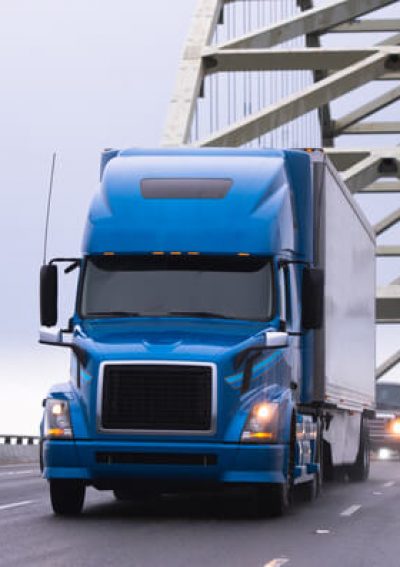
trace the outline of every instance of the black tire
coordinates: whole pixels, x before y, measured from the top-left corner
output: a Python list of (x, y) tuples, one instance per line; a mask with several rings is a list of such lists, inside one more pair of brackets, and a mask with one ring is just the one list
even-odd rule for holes
[(285, 514), (289, 509), (293, 501), (294, 481), (295, 451), (296, 419), (294, 415), (292, 419), (290, 446), (288, 466), (286, 477), (286, 482), (282, 484), (271, 484), (262, 486), (259, 490), (258, 499), (258, 509), (259, 515), (264, 516), (268, 515), (272, 517), (279, 517)]
[(43, 440), (41, 439), (39, 443), (39, 462), (40, 472), (43, 473), (44, 468), (43, 449)]
[(318, 494), (318, 481), (317, 474), (315, 474), (312, 480), (302, 483), (297, 486), (298, 493), (302, 501), (309, 503), (313, 501), (317, 498)]
[(334, 467), (332, 461), (331, 449), (330, 445), (327, 441), (323, 440), (322, 443), (322, 481), (334, 481)]
[(69, 516), (78, 515), (82, 511), (85, 495), (85, 486), (84, 482), (80, 480), (54, 479), (50, 481), (50, 499), (53, 510), (56, 515)]
[(370, 464), (369, 430), (367, 421), (363, 419), (361, 426), (359, 449), (356, 462), (354, 464), (347, 467), (347, 473), (350, 480), (354, 482), (362, 482), (367, 480), (369, 476)]

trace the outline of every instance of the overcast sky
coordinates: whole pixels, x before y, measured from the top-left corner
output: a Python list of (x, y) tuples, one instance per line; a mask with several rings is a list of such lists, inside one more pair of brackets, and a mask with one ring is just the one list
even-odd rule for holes
[[(52, 151), (58, 152), (49, 240), (48, 256), (79, 255), (83, 224), (89, 203), (97, 188), (100, 150), (105, 147), (158, 146), (184, 41), (197, 0), (112, 0), (20, 0), (0, 3), (0, 69), (1, 73), (0, 110), (0, 227), (2, 266), (0, 282), (1, 319), (0, 433), (37, 433), (41, 412), (40, 403), (50, 385), (68, 378), (68, 352), (37, 345), (38, 315), (38, 273), (42, 258), (42, 244), (49, 172)], [(392, 340), (381, 349), (380, 358), (393, 351), (396, 344)], [(390, 281), (393, 268), (389, 268), (386, 280)]]

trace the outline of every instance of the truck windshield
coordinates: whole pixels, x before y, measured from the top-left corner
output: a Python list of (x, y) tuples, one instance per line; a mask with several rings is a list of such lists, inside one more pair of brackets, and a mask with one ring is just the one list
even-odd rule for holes
[(266, 258), (243, 256), (224, 256), (174, 255), (167, 254), (146, 256), (118, 255), (91, 256), (86, 259), (80, 302), (80, 312), (83, 317), (130, 317), (134, 316), (181, 317), (209, 317), (263, 321), (271, 319), (273, 307), (273, 282), (271, 261)]
[(376, 389), (376, 405), (378, 409), (387, 409), (400, 410), (400, 383), (398, 384), (377, 384)]

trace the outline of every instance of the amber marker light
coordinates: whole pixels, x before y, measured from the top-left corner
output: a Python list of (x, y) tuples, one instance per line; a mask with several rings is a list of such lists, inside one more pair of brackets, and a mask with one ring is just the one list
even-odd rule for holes
[(65, 435), (65, 431), (64, 429), (56, 428), (50, 428), (52, 429), (48, 429), (47, 434), (48, 436), (55, 437), (64, 437)]
[(267, 440), (271, 440), (273, 438), (273, 434), (269, 432), (257, 432), (253, 433), (249, 432), (249, 439)]

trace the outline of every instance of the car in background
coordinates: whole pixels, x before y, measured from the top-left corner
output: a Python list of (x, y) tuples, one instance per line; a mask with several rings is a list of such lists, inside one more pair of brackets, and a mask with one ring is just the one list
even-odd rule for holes
[(370, 420), (370, 443), (371, 449), (379, 459), (387, 459), (395, 457), (400, 458), (400, 378), (380, 378), (376, 385), (376, 414), (375, 419)]

